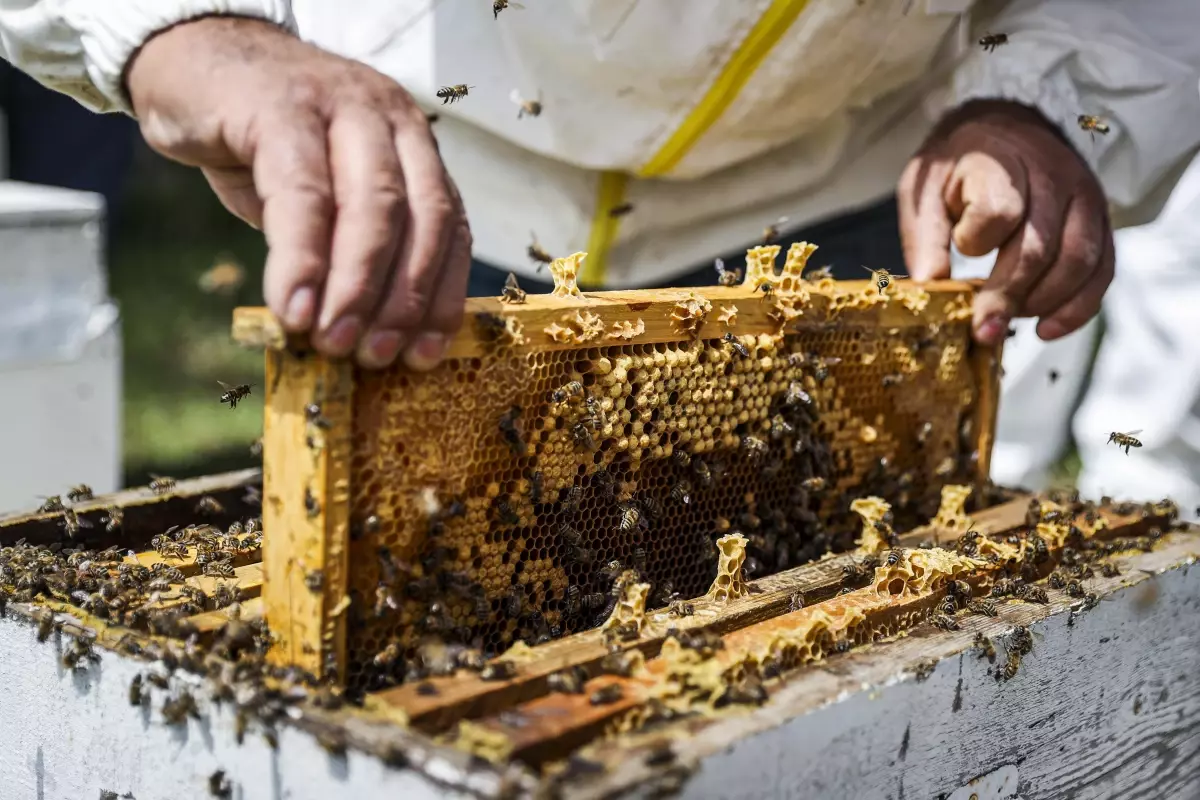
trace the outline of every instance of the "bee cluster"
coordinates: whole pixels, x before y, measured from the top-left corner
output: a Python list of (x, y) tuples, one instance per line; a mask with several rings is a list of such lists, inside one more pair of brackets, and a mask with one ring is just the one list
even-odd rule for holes
[[(399, 371), (359, 375), (353, 417), (372, 421), (355, 435), (351, 463), (351, 564), (347, 626), (349, 685), (368, 690), (437, 673), (421, 650), (436, 642), (472, 659), (497, 655), (516, 642), (534, 644), (597, 626), (609, 617), (619, 598), (619, 576), (630, 570), (649, 587), (648, 603), (680, 618), (690, 613), (685, 598), (702, 595), (717, 573), (717, 537), (740, 533), (747, 541), (744, 575), (756, 579), (853, 546), (856, 532), (849, 501), (865, 492), (887, 498), (896, 510), (885, 526), (930, 516), (943, 480), (974, 474), (970, 422), (976, 390), (967, 354), (969, 330), (941, 315), (936, 323), (891, 329), (844, 323), (779, 335), (685, 337), (678, 341), (569, 348), (512, 347), (511, 326), (497, 315), (480, 328), (482, 352), (475, 357), (451, 358), (438, 370), (420, 375)], [(903, 390), (880, 378), (902, 374)], [(861, 435), (865, 426), (877, 431), (870, 442)]]

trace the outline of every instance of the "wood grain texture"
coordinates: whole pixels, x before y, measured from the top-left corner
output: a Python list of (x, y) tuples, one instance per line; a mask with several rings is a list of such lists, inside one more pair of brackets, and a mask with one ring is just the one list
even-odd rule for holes
[[(559, 297), (529, 294), (522, 304), (507, 304), (494, 297), (466, 299), (467, 322), (450, 343), (447, 358), (477, 357), (486, 347), (472, 321), (477, 314), (496, 314), (519, 323), (525, 342), (511, 345), (514, 352), (572, 349), (587, 345), (600, 346), (677, 341), (682, 333), (672, 318), (677, 303), (696, 295), (712, 302), (712, 309), (699, 332), (699, 338), (719, 338), (729, 331), (736, 335), (777, 332), (781, 327), (772, 315), (778, 301), (746, 287), (709, 286), (692, 289), (653, 289), (586, 293), (581, 297)], [(932, 297), (926, 310), (914, 313), (895, 300), (861, 309), (848, 308), (835, 315), (829, 314), (830, 296), (813, 291), (799, 318), (786, 330), (802, 330), (829, 326), (901, 328), (944, 322), (943, 304), (954, 299), (971, 299), (979, 282), (955, 281), (935, 281), (919, 285)], [(309, 346), (303, 338), (286, 335), (277, 319), (264, 307), (235, 308), (232, 336), (239, 343), (253, 348), (303, 350)], [(553, 324), (567, 326), (576, 313), (586, 312), (598, 317), (605, 333), (591, 341), (554, 342), (543, 330)], [(644, 332), (630, 339), (613, 337), (609, 332), (615, 323), (640, 320), (644, 325)], [(874, 292), (871, 281), (843, 281), (835, 283), (839, 291)], [(728, 327), (716, 319), (722, 307), (737, 306), (736, 323)], [(909, 281), (897, 281), (896, 286), (913, 287)]]
[[(581, 798), (648, 797), (684, 772), (683, 798), (901, 798), (947, 796), (975, 777), (1011, 764), (1019, 771), (1019, 796), (1025, 800), (1195, 797), (1200, 791), (1200, 674), (1193, 668), (1200, 655), (1200, 573), (1188, 568), (1200, 554), (1200, 529), (1169, 536), (1152, 552), (1117, 557), (1123, 575), (1088, 581), (1103, 599), (1094, 609), (1074, 614), (1075, 601), (1056, 592), (1048, 606), (1005, 605), (999, 618), (969, 617), (959, 632), (924, 631), (832, 660), (788, 679), (765, 707), (750, 713), (697, 723), (669, 739), (679, 769), (674, 775), (644, 762), (649, 743), (664, 739), (660, 731), (603, 743), (588, 755), (610, 766), (609, 774), (572, 783), (569, 796)], [(1031, 626), (1035, 645), (1012, 680), (1000, 683), (991, 674), (994, 667), (971, 650), (976, 631), (994, 639), (1000, 663), (1014, 624)], [(928, 680), (916, 680), (911, 669), (921, 662), (937, 664)]]
[[(266, 617), (275, 637), (269, 656), (276, 663), (293, 664), (320, 676), (342, 672), (345, 654), (344, 615), (330, 614), (346, 594), (349, 532), (349, 485), (353, 383), (351, 366), (303, 354), (271, 350), (266, 355), (267, 398), (264, 410), (263, 568), (265, 584), (263, 594)], [(328, 426), (314, 426), (305, 409), (315, 402)]]

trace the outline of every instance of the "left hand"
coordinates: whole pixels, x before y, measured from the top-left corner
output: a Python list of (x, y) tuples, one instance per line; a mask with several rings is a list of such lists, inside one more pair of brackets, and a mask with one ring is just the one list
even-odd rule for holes
[(922, 281), (950, 277), (950, 241), (966, 256), (980, 256), (999, 249), (994, 268), (975, 301), (973, 321), (974, 338), (987, 345), (1004, 340), (1012, 317), (1038, 317), (1037, 333), (1042, 340), (1055, 340), (1081, 327), (1099, 311), (1103, 296), (1114, 275), (1114, 248), (1105, 195), (1094, 174), (1053, 125), (1033, 109), (1007, 101), (972, 101), (945, 115), (904, 170), (898, 186), (899, 221), (904, 254), (911, 278)]

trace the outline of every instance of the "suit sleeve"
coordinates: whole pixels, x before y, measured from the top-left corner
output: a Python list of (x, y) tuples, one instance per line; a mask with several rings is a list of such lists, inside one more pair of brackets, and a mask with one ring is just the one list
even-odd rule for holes
[(0, 0), (0, 56), (48, 87), (67, 94), (94, 111), (131, 111), (123, 85), (124, 68), (140, 46), (156, 33), (183, 21), (209, 15), (231, 15), (261, 18), (296, 31), (289, 0)]
[[(1006, 98), (1034, 107), (1060, 127), (1098, 175), (1111, 202), (1118, 208), (1130, 208), (1142, 202), (1166, 176), (1178, 169), (1200, 145), (1200, 52), (1193, 43), (1200, 28), (1200, 3), (1193, 0), (1020, 0), (1005, 5), (996, 14), (971, 21), (971, 49), (954, 70), (952, 96), (956, 104), (979, 98)], [(1079, 125), (1079, 115), (1099, 116), (1110, 128), (1108, 134), (1090, 134)], [(986, 33), (1006, 33), (1008, 42), (987, 53), (976, 42)]]

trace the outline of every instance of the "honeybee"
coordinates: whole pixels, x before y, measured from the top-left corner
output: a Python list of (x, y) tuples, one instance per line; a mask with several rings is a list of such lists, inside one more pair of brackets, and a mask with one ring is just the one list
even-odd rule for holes
[(211, 267), (202, 274), (198, 281), (199, 289), (208, 294), (219, 294), (227, 296), (234, 295), (244, 282), (245, 274), (244, 268), (228, 255), (223, 255), (218, 257)]
[(164, 494), (170, 491), (176, 486), (176, 480), (171, 477), (152, 475), (148, 488), (156, 494)]
[(713, 475), (712, 471), (705, 461), (699, 458), (692, 459), (692, 471), (700, 485), (705, 488), (711, 486), (713, 482)]
[(833, 276), (830, 266), (821, 266), (823, 267), (813, 269), (807, 272), (803, 277), (805, 280), (812, 281), (817, 281), (827, 279), (832, 280)]
[(578, 513), (580, 504), (582, 499), (582, 487), (578, 485), (573, 485), (568, 487), (561, 499), (560, 504), (563, 510), (572, 513)]
[(576, 445), (590, 451), (596, 451), (597, 445), (592, 436), (592, 431), (588, 421), (580, 420), (572, 424), (571, 429), (571, 435), (573, 440)]
[(491, 662), (485, 665), (479, 674), (481, 679), (487, 681), (494, 681), (509, 680), (516, 676), (517, 672), (515, 665), (510, 661), (501, 660)]
[(1110, 131), (1110, 126), (1097, 116), (1080, 114), (1077, 118), (1078, 123), (1081, 129), (1089, 133), (1093, 141), (1096, 133), (1103, 135), (1107, 135)]
[(762, 235), (763, 241), (767, 245), (775, 243), (779, 239), (780, 233), (780, 227), (786, 225), (789, 219), (787, 216), (781, 216), (773, 223), (764, 228)]
[(74, 538), (79, 535), (82, 529), (93, 527), (92, 523), (85, 519), (80, 518), (73, 509), (65, 509), (60, 524), (70, 538)]
[(505, 412), (501, 416), (499, 422), (499, 429), (503, 438), (515, 454), (522, 456), (526, 453), (527, 448), (518, 421), (523, 412), (523, 408), (519, 405), (514, 404)]
[(768, 445), (763, 441), (751, 435), (743, 435), (741, 442), (741, 448), (753, 462), (759, 462), (764, 458), (769, 449)]
[(518, 119), (522, 118), (526, 115), (533, 117), (537, 117), (543, 112), (543, 106), (540, 91), (537, 100), (528, 100), (523, 98), (517, 89), (513, 89), (510, 95), (510, 100), (518, 106)]
[(563, 403), (572, 398), (576, 398), (582, 396), (584, 392), (584, 388), (581, 382), (576, 380), (568, 383), (553, 392), (552, 399), (557, 403)]
[(497, 512), (497, 518), (500, 523), (507, 525), (516, 525), (520, 523), (520, 518), (509, 502), (507, 497), (501, 496), (496, 499), (495, 504)]
[(515, 274), (510, 272), (507, 277), (505, 284), (502, 290), (501, 302), (512, 304), (520, 304), (526, 302), (526, 292), (520, 288)]
[(612, 683), (604, 687), (593, 692), (589, 698), (589, 703), (594, 706), (605, 705), (617, 702), (623, 697), (623, 691), (620, 683)]
[(955, 630), (959, 630), (960, 626), (954, 618), (948, 615), (940, 613), (935, 613), (930, 616), (930, 622), (940, 629), (950, 631)]
[(670, 493), (671, 498), (686, 505), (690, 504), (692, 487), (690, 482), (686, 479), (680, 479), (674, 485)]
[(814, 492), (820, 492), (824, 490), (827, 482), (825, 478), (817, 476), (817, 477), (808, 478), (801, 482), (801, 486), (807, 491)]
[(990, 617), (998, 617), (998, 612), (995, 604), (989, 601), (980, 599), (971, 601), (967, 605), (967, 609), (975, 613)]
[(553, 256), (541, 247), (536, 237), (536, 234), (531, 231), (531, 242), (527, 247), (526, 252), (528, 257), (537, 264), (537, 270), (539, 273), (543, 265), (547, 265), (553, 262)]
[(1121, 574), (1117, 565), (1110, 562), (1107, 562), (1101, 565), (1101, 575), (1105, 577), (1115, 577)]
[(997, 47), (1008, 43), (1008, 35), (1003, 33), (991, 34), (984, 34), (978, 41), (978, 44), (986, 51), (990, 52), (994, 51)]
[(61, 511), (64, 509), (61, 496), (57, 495), (46, 497), (37, 510), (37, 513), (51, 513)]
[(1125, 433), (1111, 432), (1107, 443), (1116, 443), (1119, 449), (1123, 448), (1128, 455), (1130, 448), (1140, 448), (1144, 445), (1139, 439), (1135, 438), (1136, 435), (1142, 433), (1142, 428)]
[(69, 502), (76, 502), (87, 501), (93, 499), (93, 491), (91, 487), (85, 484), (80, 484), (71, 488), (66, 495)]
[(627, 202), (611, 207), (608, 211), (608, 217), (615, 219), (625, 216), (634, 210), (634, 203)]
[(1008, 653), (1005, 665), (997, 671), (997, 679), (1002, 678), (1005, 680), (1011, 680), (1017, 673), (1019, 669), (1021, 661), (1021, 654), (1017, 651), (1013, 650)]
[(772, 297), (776, 286), (773, 283), (764, 281), (759, 287), (759, 290), (763, 292), (763, 299), (766, 300)]
[(106, 532), (113, 533), (122, 527), (123, 523), (123, 510), (116, 506), (110, 506), (106, 508), (106, 515), (100, 519), (105, 525)]
[(750, 353), (748, 348), (733, 335), (732, 332), (726, 332), (723, 337), (723, 341), (727, 344), (742, 358), (750, 358)]
[(784, 405), (790, 408), (800, 406), (811, 407), (813, 402), (811, 396), (806, 392), (798, 381), (790, 382), (786, 393), (784, 397)]
[(221, 503), (214, 498), (206, 495), (200, 498), (195, 507), (195, 513), (203, 515), (217, 515), (223, 513), (225, 509)]
[(1028, 585), (1023, 585), (1014, 593), (1018, 598), (1030, 603), (1045, 604), (1049, 603), (1049, 598), (1046, 592), (1039, 587)]
[(904, 549), (892, 549), (886, 554), (885, 563), (889, 566), (893, 566), (899, 563), (904, 557)]
[(170, 725), (176, 725), (184, 723), (187, 717), (200, 718), (199, 710), (192, 695), (184, 690), (175, 698), (164, 701), (162, 708), (162, 715), (165, 722)]
[(493, 0), (492, 7), (494, 14), (494, 19), (497, 19), (500, 12), (509, 8), (524, 9), (525, 7), (520, 3), (513, 0)]
[(235, 578), (236, 574), (231, 562), (226, 559), (217, 559), (209, 562), (205, 564), (202, 571), (205, 576), (224, 578)]
[(437, 90), (436, 97), (441, 98), (443, 105), (455, 102), (468, 96), (469, 90), (476, 87), (463, 84), (457, 84), (443, 87)]
[(813, 373), (814, 379), (819, 383), (823, 383), (829, 376), (829, 367), (838, 365), (843, 360), (839, 357), (823, 357), (819, 362)]
[(587, 671), (580, 665), (551, 674), (547, 679), (548, 691), (569, 694), (582, 694), (584, 685), (588, 677)]
[(757, 678), (748, 675), (737, 683), (726, 686), (723, 692), (716, 702), (717, 707), (732, 704), (755, 705), (762, 705), (768, 700), (768, 694), (765, 688)]
[(618, 529), (623, 532), (628, 532), (640, 524), (645, 524), (638, 504), (632, 502), (628, 502), (622, 505), (622, 510), (618, 525)]
[(232, 797), (233, 789), (231, 784), (223, 770), (217, 770), (208, 777), (208, 787), (210, 795), (217, 798), (228, 798)]
[(1033, 643), (1033, 637), (1027, 626), (1015, 626), (1010, 636), (1011, 643), (1015, 651), (1022, 655), (1026, 655), (1032, 651)]
[(229, 404), (231, 410), (235, 408), (239, 401), (250, 395), (253, 384), (230, 385), (218, 380), (217, 382), (223, 391), (220, 397), (221, 404)]
[(991, 640), (978, 631), (974, 640), (974, 647), (980, 651), (980, 658), (986, 657), (990, 662), (994, 662), (996, 654), (995, 648)]
[(727, 269), (722, 258), (716, 258), (714, 261), (714, 267), (718, 276), (718, 284), (722, 286), (729, 287), (737, 285), (742, 279), (742, 269)]
[(881, 295), (882, 295), (891, 283), (892, 277), (888, 271), (884, 269), (880, 269), (874, 270), (865, 266), (861, 267), (872, 274), (872, 280)]
[(676, 617), (692, 616), (695, 612), (695, 608), (693, 604), (685, 601), (680, 597), (678, 593), (675, 593), (670, 600), (668, 607), (668, 613)]
[(860, 582), (864, 580), (868, 577), (868, 573), (858, 565), (852, 562), (852, 563), (844, 565), (842, 571), (843, 575), (842, 580), (843, 584), (852, 584)]

